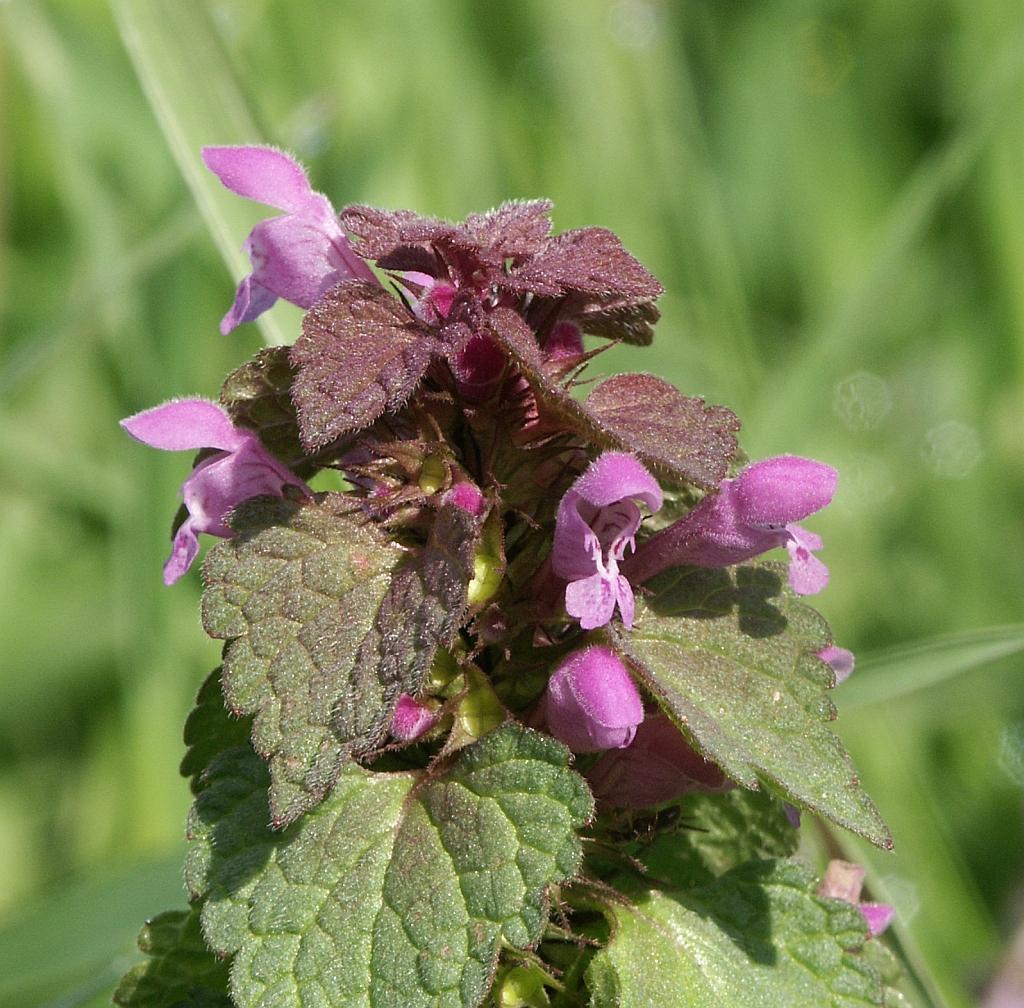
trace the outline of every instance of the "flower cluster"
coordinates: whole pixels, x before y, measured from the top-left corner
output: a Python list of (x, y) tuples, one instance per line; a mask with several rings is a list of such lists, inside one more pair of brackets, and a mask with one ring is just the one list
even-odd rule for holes
[[(220, 327), (224, 334), (262, 314), (280, 297), (311, 311), (291, 357), (297, 432), (307, 453), (337, 444), (334, 465), (348, 475), (368, 520), (396, 524), (415, 512), (416, 492), (408, 477), (429, 463), (408, 460), (424, 444), (406, 405), (419, 387), (462, 405), (469, 429), (506, 401), (520, 405), (511, 439), (536, 452), (535, 481), (545, 494), (556, 466), (579, 474), (559, 494), (548, 555), (532, 582), (540, 598), (553, 599), (560, 634), (599, 631), (618, 619), (627, 633), (633, 626), (643, 585), (668, 567), (732, 567), (781, 546), (789, 552), (789, 583), (798, 595), (818, 592), (828, 583), (828, 570), (816, 556), (822, 539), (797, 524), (832, 501), (838, 474), (824, 463), (788, 455), (757, 462), (726, 479), (722, 454), (721, 477), (709, 483), (703, 469), (690, 476), (705, 494), (685, 515), (646, 537), (642, 521), (662, 508), (664, 493), (651, 464), (688, 476), (676, 447), (643, 436), (645, 402), (605, 391), (590, 408), (567, 396), (576, 371), (586, 360), (583, 332), (644, 342), (658, 314), (652, 303), (662, 289), (610, 233), (594, 227), (551, 237), (548, 202), (512, 203), (459, 224), (358, 205), (337, 213), (289, 155), (263, 147), (207, 147), (204, 162), (230, 191), (284, 212), (256, 225), (244, 243), (252, 265)], [(577, 753), (603, 753), (589, 773), (596, 795), (607, 805), (631, 808), (668, 802), (691, 788), (716, 790), (730, 783), (639, 687), (625, 654), (586, 636), (553, 669), (532, 718)], [(310, 488), (224, 407), (195, 397), (171, 402), (126, 418), (122, 426), (137, 440), (163, 450), (203, 450), (181, 490), (187, 514), (177, 529), (163, 576), (169, 585), (181, 577), (198, 554), (198, 533), (230, 538), (230, 514), (243, 501), (262, 495), (314, 500)], [(409, 743), (445, 722), (439, 700), (403, 693), (394, 700), (390, 735)], [(456, 507), (481, 522), (490, 506), (478, 484), (452, 459), (441, 465), (437, 507)], [(708, 432), (728, 446), (732, 435), (715, 430), (702, 401), (682, 399), (668, 388), (669, 411), (697, 411)], [(509, 631), (508, 616), (492, 605), (473, 626), (483, 639)], [(851, 653), (831, 644), (817, 653), (841, 682), (853, 667)], [(590, 452), (585, 435), (595, 430), (620, 447)], [(474, 478), (500, 492), (495, 471), (480, 470)], [(395, 289), (389, 293), (369, 264), (375, 263)], [(655, 378), (632, 376), (645, 391)], [(483, 596), (469, 591), (469, 603), (483, 605)], [(434, 486), (421, 473), (417, 486)]]
[[(862, 937), (883, 931), (892, 908), (860, 900), (863, 869), (833, 862), (816, 892), (814, 874), (788, 861), (802, 813), (821, 814), (886, 846), (892, 841), (824, 720), (833, 712), (825, 691), (851, 674), (854, 660), (802, 598), (827, 586), (821, 538), (802, 524), (832, 502), (838, 474), (825, 463), (789, 454), (741, 465), (735, 415), (648, 374), (621, 374), (592, 384), (585, 373), (609, 342), (650, 343), (662, 287), (609, 230), (590, 227), (553, 234), (548, 201), (515, 201), (457, 223), (358, 205), (336, 210), (291, 157), (267, 147), (208, 147), (203, 161), (230, 191), (281, 211), (254, 226), (244, 245), (252, 265), (220, 326), (225, 334), (285, 299), (307, 310), (293, 346), (267, 348), (227, 376), (218, 399), (177, 398), (121, 421), (129, 436), (160, 451), (195, 451), (163, 580), (172, 585), (194, 564), (204, 535), (217, 538), (204, 565), (203, 628), (225, 646), (186, 730), (195, 795), (189, 880), (193, 908), (173, 929), (194, 945), (196, 927), (218, 955), (207, 970), (157, 993), (171, 1004), (185, 989), (205, 1003), (326, 1002), (549, 1004), (545, 987), (558, 984), (558, 1003), (584, 1004), (592, 976), (616, 990), (614, 950), (593, 949), (595, 906), (610, 918), (608, 945), (630, 938), (614, 921), (644, 905), (637, 886), (702, 886), (698, 904), (656, 896), (649, 909), (673, 934), (664, 956), (643, 939), (643, 968), (667, 969), (695, 941), (683, 994), (657, 980), (647, 988), (668, 1004), (685, 1000), (696, 960), (723, 961), (714, 930), (739, 906), (771, 955), (796, 955), (771, 939), (784, 916), (800, 919), (799, 1003), (823, 1003), (849, 979), (875, 1004), (883, 995), (852, 970), (857, 913), (826, 901), (844, 899), (863, 914)], [(161, 984), (163, 968), (128, 977), (118, 1004)], [(845, 922), (836, 934), (810, 932), (806, 921), (830, 915)], [(241, 907), (259, 927), (224, 928), (224, 913)], [(741, 962), (732, 932), (720, 936), (729, 961)], [(557, 905), (559, 926), (544, 928), (545, 913)]]

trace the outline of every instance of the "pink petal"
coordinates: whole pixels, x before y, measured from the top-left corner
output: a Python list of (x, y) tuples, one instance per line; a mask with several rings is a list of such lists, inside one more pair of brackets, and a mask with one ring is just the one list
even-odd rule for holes
[(327, 198), (312, 190), (305, 172), (297, 162), (286, 154), (268, 147), (252, 146), (203, 147), (202, 157), (207, 168), (217, 175), (224, 186), (239, 196), (269, 205), (319, 223), (335, 216)]
[(560, 577), (572, 581), (585, 579), (596, 571), (597, 560), (594, 555), (599, 546), (592, 530), (579, 513), (580, 495), (570, 488), (564, 495), (559, 505), (551, 557), (553, 571)]
[(319, 227), (293, 216), (279, 216), (262, 221), (253, 228), (245, 245), (253, 265), (252, 279), (275, 295), (307, 309), (312, 307), (328, 289), (345, 280), (353, 279), (355, 274), (339, 253), (331, 235)]
[(163, 572), (163, 581), (166, 586), (172, 585), (185, 574), (192, 564), (198, 553), (199, 545), (197, 537), (191, 523), (191, 519), (186, 519), (179, 528), (174, 538), (171, 553), (164, 565)]
[(269, 454), (256, 439), (252, 438), (236, 451), (206, 459), (197, 466), (182, 485), (182, 496), (191, 517), (191, 524), (195, 531), (225, 537), (233, 534), (224, 522), (227, 516), (239, 503), (257, 496), (281, 496), (284, 485), (293, 485), (308, 492), (304, 484)]
[(792, 540), (786, 544), (790, 555), (790, 562), (788, 578), (792, 590), (799, 595), (810, 595), (818, 593), (825, 588), (829, 580), (828, 567), (799, 542)]
[(483, 513), (486, 502), (483, 494), (477, 486), (470, 482), (455, 483), (443, 496), (441, 501), (445, 504), (450, 504), (474, 516), (478, 517)]
[(871, 937), (876, 937), (885, 931), (891, 922), (895, 911), (891, 905), (874, 903), (860, 903), (858, 907), (866, 920)]
[(626, 629), (632, 629), (635, 613), (635, 600), (631, 586), (627, 578), (622, 575), (617, 575), (617, 583), (616, 598), (623, 624)]
[(551, 677), (545, 699), (545, 716), (550, 732), (578, 752), (592, 752), (610, 748), (624, 748), (632, 742), (637, 726), (644, 718), (643, 705), (638, 691), (622, 661), (608, 647), (596, 646), (573, 653), (559, 667)]
[(823, 508), (832, 500), (838, 477), (836, 470), (820, 462), (795, 456), (786, 455), (767, 459), (747, 467), (735, 480), (737, 513), (741, 521), (758, 526), (783, 525), (798, 521)]
[(831, 645), (817, 652), (817, 656), (832, 667), (837, 685), (847, 679), (854, 669), (855, 660), (852, 652), (844, 648)]
[(848, 903), (855, 904), (859, 902), (865, 871), (864, 866), (838, 859), (829, 860), (825, 873), (817, 890), (820, 896), (842, 900)]
[(231, 451), (246, 442), (249, 436), (235, 428), (227, 414), (219, 405), (201, 398), (175, 400), (136, 414), (121, 421), (121, 426), (136, 440), (155, 448), (172, 451), (212, 448)]
[(616, 595), (612, 584), (603, 574), (597, 573), (587, 578), (573, 581), (568, 584), (565, 595), (566, 611), (572, 616), (580, 620), (580, 625), (585, 631), (605, 625), (613, 618), (616, 602)]
[(226, 335), (239, 325), (254, 320), (276, 302), (278, 296), (248, 275), (240, 282), (231, 308), (222, 320), (219, 327), (222, 335)]
[(633, 455), (619, 452), (605, 452), (595, 460), (570, 488), (589, 503), (598, 507), (606, 506), (627, 498), (633, 498), (643, 500), (652, 512), (660, 509), (662, 502), (662, 492), (658, 483), (643, 465)]
[(428, 706), (419, 702), (408, 694), (402, 693), (399, 697), (392, 720), (391, 729), (391, 734), (400, 741), (409, 742), (419, 737), (437, 722), (437, 714)]

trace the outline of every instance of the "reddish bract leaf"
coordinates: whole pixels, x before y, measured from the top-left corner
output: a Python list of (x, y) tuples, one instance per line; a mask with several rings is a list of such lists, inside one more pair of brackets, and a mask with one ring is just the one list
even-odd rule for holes
[(618, 305), (636, 304), (656, 298), (664, 291), (661, 284), (625, 249), (617, 236), (607, 229), (594, 227), (565, 232), (550, 239), (546, 247), (529, 262), (509, 276), (504, 285), (514, 289), (552, 296), (573, 293), (600, 299)]
[(584, 406), (605, 432), (613, 436), (622, 448), (635, 452), (647, 463), (675, 477), (709, 490), (716, 488), (727, 473), (729, 463), (738, 448), (735, 433), (741, 426), (733, 411), (721, 406), (707, 406), (702, 398), (684, 396), (671, 384), (649, 374), (622, 374), (608, 379), (594, 389)]
[(339, 215), (344, 227), (352, 237), (352, 245), (359, 255), (365, 258), (379, 260), (400, 247), (435, 241), (450, 237), (457, 230), (455, 225), (435, 218), (423, 217), (409, 210), (388, 210), (362, 205), (353, 205), (343, 209)]
[(528, 373), (540, 372), (543, 365), (543, 357), (533, 332), (517, 312), (507, 308), (498, 308), (487, 315), (486, 321), (497, 341), (510, 355), (514, 361), (522, 366)]
[(607, 308), (602, 306), (594, 310), (587, 310), (572, 319), (584, 333), (610, 339), (618, 339), (633, 345), (648, 346), (653, 340), (654, 326), (660, 318), (660, 311), (652, 302), (647, 301), (634, 305)]
[(298, 370), (291, 394), (298, 411), (301, 439), (307, 450), (316, 449), (347, 433), (367, 427), (385, 412), (399, 409), (415, 389), (433, 357), (443, 350), (430, 328), (415, 320), (398, 300), (378, 286), (360, 282), (348, 282), (334, 288), (305, 316), (302, 333), (290, 352), (290, 361)]
[(530, 257), (541, 251), (548, 244), (551, 225), (550, 214), (553, 204), (548, 200), (510, 201), (487, 213), (470, 215), (456, 238), (456, 243), (491, 250), (498, 261), (506, 258), (519, 259)]

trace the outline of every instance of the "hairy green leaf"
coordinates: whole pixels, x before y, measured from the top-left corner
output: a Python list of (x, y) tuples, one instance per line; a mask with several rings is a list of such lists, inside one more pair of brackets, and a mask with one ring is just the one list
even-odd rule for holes
[(684, 882), (708, 881), (748, 861), (785, 858), (795, 853), (799, 840), (798, 831), (789, 823), (780, 801), (765, 791), (752, 791), (737, 788), (723, 793), (710, 794), (693, 792), (680, 802), (678, 819), (672, 828), (660, 831), (649, 845), (638, 847), (638, 857), (654, 878)]
[(590, 817), (592, 802), (582, 779), (568, 768), (567, 750), (549, 737), (508, 725), (462, 751), (445, 774), (373, 774), (351, 764), (342, 772), (331, 797), (286, 830), (275, 832), (267, 826), (266, 766), (249, 751), (238, 748), (214, 763), (190, 817), (191, 852), (185, 876), (193, 894), (204, 897), (203, 928), (208, 942), (218, 953), (235, 954), (231, 992), (239, 1008), (269, 1005), (290, 1008), (307, 1005), (388, 1008), (450, 1008), (479, 1005), (488, 991), (501, 942), (522, 948), (538, 940), (547, 915), (546, 890), (577, 871), (581, 851), (575, 831)]
[(814, 895), (814, 878), (806, 867), (791, 861), (747, 863), (707, 886), (679, 894), (648, 890), (629, 894), (633, 905), (610, 910), (616, 928), (607, 948), (596, 956), (587, 975), (594, 1008), (650, 1008), (655, 1005), (684, 1005), (688, 1008), (855, 1008), (885, 1004), (882, 983), (876, 971), (857, 955), (866, 938), (865, 920), (854, 906)]
[(222, 751), (239, 746), (245, 746), (248, 742), (252, 728), (252, 718), (241, 718), (233, 715), (226, 706), (221, 685), (222, 668), (218, 668), (209, 675), (198, 691), (195, 704), (186, 721), (184, 729), (184, 739), (187, 749), (180, 766), (181, 775), (189, 778), (194, 794), (202, 787), (202, 773)]
[(424, 548), (406, 553), (351, 513), (352, 501), (334, 494), (318, 505), (301, 505), (266, 497), (241, 505), (231, 521), (239, 535), (212, 550), (205, 566), (204, 624), (211, 637), (226, 639), (223, 680), (225, 697), (235, 713), (255, 715), (252, 736), (256, 750), (270, 760), (272, 816), (276, 825), (286, 824), (324, 798), (348, 757), (373, 751), (383, 737), (400, 692), (416, 693), (438, 646), (449, 645), (466, 608), (466, 592), (473, 575), (475, 519), (456, 508), (441, 509)]
[(885, 848), (892, 845), (891, 837), (873, 804), (861, 788), (850, 759), (838, 738), (823, 724), (836, 716), (826, 691), (834, 682), (830, 668), (815, 655), (830, 642), (829, 628), (820, 615), (782, 588), (781, 568), (767, 565), (723, 569), (677, 568), (649, 581), (631, 633), (610, 630), (618, 649), (634, 663), (646, 685), (699, 751), (745, 787), (755, 788), (764, 781), (793, 804), (813, 810)]
[(126, 1008), (233, 1008), (227, 992), (229, 961), (215, 956), (207, 947), (201, 934), (198, 909), (194, 907), (186, 911), (165, 912), (147, 922), (139, 936), (138, 946), (149, 959), (131, 970), (121, 981), (114, 995), (114, 1004)]
[(220, 392), (220, 402), (237, 425), (254, 430), (262, 442), (272, 453), (302, 476), (309, 476), (317, 467), (309, 462), (300, 442), (297, 413), (291, 399), (291, 388), (295, 378), (295, 370), (289, 362), (288, 347), (272, 347), (261, 351), (226, 377)]

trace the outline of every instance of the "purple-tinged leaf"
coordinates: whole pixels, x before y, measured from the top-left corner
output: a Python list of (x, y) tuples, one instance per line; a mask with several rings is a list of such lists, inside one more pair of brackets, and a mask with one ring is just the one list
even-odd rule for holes
[(418, 694), (437, 647), (450, 645), (465, 612), (479, 519), (454, 505), (441, 508), (423, 549), (402, 552), (375, 528), (354, 516), (355, 501), (333, 494), (318, 505), (300, 506), (265, 498), (243, 504), (231, 521), (238, 536), (212, 551), (205, 565), (204, 626), (212, 637), (225, 640), (223, 684), (226, 700), (235, 714), (254, 714), (253, 747), (270, 762), (272, 815), (275, 825), (285, 825), (317, 804), (329, 791), (347, 759), (370, 753), (384, 741), (400, 693)]
[(606, 433), (614, 437), (623, 449), (635, 452), (648, 464), (665, 474), (709, 490), (714, 489), (726, 475), (729, 464), (737, 449), (735, 434), (740, 425), (735, 415), (723, 406), (707, 406), (702, 398), (684, 396), (670, 384), (650, 374), (622, 374), (608, 379), (595, 388), (586, 401), (586, 409)]
[(340, 214), (342, 225), (352, 237), (352, 244), (357, 254), (365, 258), (380, 260), (401, 247), (433, 242), (452, 237), (457, 226), (435, 218), (423, 217), (409, 210), (388, 210), (362, 205), (353, 205), (343, 209)]
[(488, 249), (499, 262), (504, 259), (518, 260), (535, 255), (547, 246), (551, 228), (550, 211), (554, 205), (548, 199), (527, 201), (509, 201), (494, 209), (482, 214), (471, 214), (466, 220), (463, 231), (455, 240), (458, 244), (471, 244), (475, 248)]
[(713, 492), (725, 476), (737, 448), (735, 433), (739, 428), (738, 418), (726, 407), (706, 405), (703, 399), (684, 396), (670, 384), (648, 374), (615, 375), (596, 387), (584, 404), (573, 398), (567, 387), (549, 374), (532, 332), (523, 320), (511, 309), (496, 309), (487, 318), (493, 334), (528, 381), (542, 408), (556, 415), (561, 423), (580, 433), (596, 447), (631, 452), (662, 475)]
[[(238, 715), (254, 715), (252, 738), (255, 749), (270, 762), (272, 815), (276, 825), (284, 825), (314, 806), (328, 793), (349, 753), (368, 751), (387, 728), (398, 691), (414, 692), (418, 684), (384, 683), (375, 664), (363, 665), (365, 640), (380, 636), (379, 617), (394, 574), (405, 554), (375, 529), (348, 513), (353, 503), (337, 494), (318, 505), (299, 506), (283, 500), (261, 497), (238, 508), (230, 523), (238, 536), (211, 550), (204, 567), (203, 623), (208, 635), (226, 641), (223, 662), (223, 688), (228, 705)], [(361, 732), (339, 732), (333, 714), (338, 705), (362, 709)], [(391, 626), (392, 634), (405, 634), (407, 626)]]
[(515, 270), (503, 284), (511, 288), (551, 296), (573, 293), (612, 302), (616, 305), (632, 305), (652, 300), (664, 292), (662, 286), (623, 246), (619, 238), (608, 229), (592, 227), (565, 232), (550, 239), (546, 247), (520, 268)]
[(533, 332), (518, 313), (508, 308), (498, 308), (487, 315), (487, 323), (497, 340), (526, 374), (528, 378), (532, 375), (542, 379), (544, 363), (543, 355)]
[(361, 642), (353, 670), (352, 689), (339, 696), (333, 713), (334, 730), (339, 736), (378, 742), (382, 736), (378, 710), (387, 708), (389, 720), (401, 692), (416, 695), (439, 647), (450, 647), (466, 613), (468, 588), (474, 574), (474, 555), (479, 535), (479, 518), (452, 504), (440, 507), (424, 546), (413, 553), (394, 573), (371, 628)]
[(661, 312), (650, 300), (635, 305), (587, 310), (572, 319), (584, 333), (609, 339), (616, 339), (632, 345), (649, 346), (653, 340), (655, 324), (659, 321)]
[(305, 316), (302, 333), (290, 352), (290, 360), (298, 372), (291, 392), (298, 411), (301, 439), (308, 450), (319, 448), (347, 433), (367, 427), (385, 412), (399, 409), (415, 389), (433, 357), (443, 349), (430, 330), (410, 315), (400, 301), (379, 287), (363, 282), (348, 282), (334, 288)]

